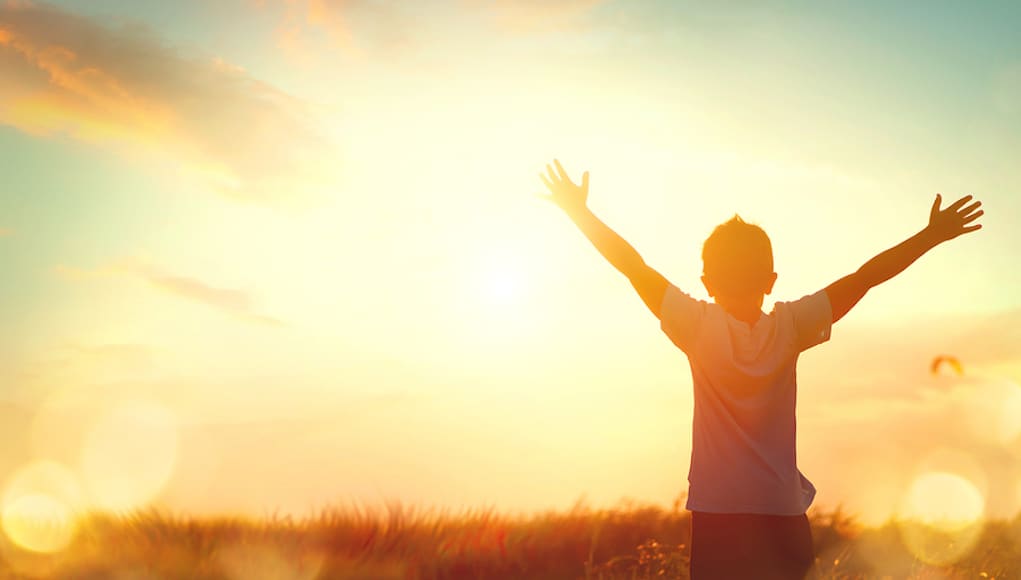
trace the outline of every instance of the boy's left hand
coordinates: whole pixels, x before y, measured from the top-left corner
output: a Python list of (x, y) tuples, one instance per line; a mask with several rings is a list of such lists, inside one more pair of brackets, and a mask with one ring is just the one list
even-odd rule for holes
[(937, 194), (931, 209), (929, 223), (926, 229), (939, 242), (947, 241), (969, 232), (975, 231), (982, 228), (982, 224), (968, 225), (983, 215), (985, 211), (979, 210), (982, 202), (978, 201), (965, 206), (974, 196), (968, 195), (956, 201), (944, 209), (940, 209), (942, 199), (940, 194)]

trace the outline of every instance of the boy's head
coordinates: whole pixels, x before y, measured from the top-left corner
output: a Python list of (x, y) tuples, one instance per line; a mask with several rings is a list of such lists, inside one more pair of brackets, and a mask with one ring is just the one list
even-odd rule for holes
[(732, 219), (716, 227), (703, 245), (702, 256), (704, 267), (702, 280), (710, 296), (718, 301), (741, 302), (757, 302), (761, 306), (763, 296), (770, 293), (777, 277), (773, 269), (773, 259), (770, 239), (761, 227), (745, 222), (736, 214)]

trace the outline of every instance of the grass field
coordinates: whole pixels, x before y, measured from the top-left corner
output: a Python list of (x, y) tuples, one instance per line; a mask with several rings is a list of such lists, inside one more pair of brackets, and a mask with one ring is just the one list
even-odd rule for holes
[[(489, 511), (455, 513), (419, 510), (397, 504), (374, 510), (356, 507), (323, 510), (317, 517), (302, 520), (280, 517), (262, 519), (174, 517), (154, 511), (121, 516), (89, 515), (79, 519), (63, 549), (48, 553), (26, 550), (4, 536), (2, 578), (57, 578), (139, 580), (172, 579), (284, 580), (343, 579), (361, 580), (455, 578), (519, 579), (607, 579), (687, 578), (688, 514), (677, 504), (671, 508), (624, 503), (613, 509), (593, 509), (578, 505), (572, 510), (525, 517), (508, 517)], [(876, 578), (955, 579), (1021, 579), (1021, 517), (936, 532), (930, 528), (889, 523), (879, 528), (863, 528), (841, 511), (810, 512), (817, 551), (816, 577), (826, 579)], [(47, 522), (30, 531), (38, 538), (68, 533), (58, 522)]]

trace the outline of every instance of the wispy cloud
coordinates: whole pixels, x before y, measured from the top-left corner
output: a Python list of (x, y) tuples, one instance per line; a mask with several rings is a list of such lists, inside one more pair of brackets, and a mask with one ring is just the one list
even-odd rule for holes
[(256, 310), (252, 296), (244, 290), (220, 288), (209, 284), (199, 279), (166, 272), (144, 261), (136, 259), (126, 259), (105, 267), (96, 269), (85, 269), (62, 265), (55, 266), (54, 273), (67, 280), (78, 281), (113, 276), (125, 276), (144, 281), (156, 289), (181, 299), (209, 306), (249, 322), (277, 327), (285, 326), (284, 322), (276, 318), (262, 314)]
[(395, 57), (417, 52), (428, 44), (425, 40), (445, 42), (455, 39), (475, 42), (480, 31), (492, 42), (491, 32), (518, 34), (555, 30), (563, 31), (577, 25), (588, 11), (607, 0), (439, 0), (432, 2), (402, 2), (398, 0), (253, 0), (257, 6), (275, 11), (281, 20), (276, 32), (277, 44), (289, 54), (304, 59), (315, 53), (308, 44), (318, 34), (322, 34), (347, 55), (358, 58), (371, 54)]
[[(376, 2), (364, 0), (252, 0), (258, 8), (270, 10), (279, 21), (275, 34), (276, 43), (284, 52), (300, 61), (309, 60), (316, 55), (315, 42), (324, 40), (335, 49), (340, 50), (346, 57), (359, 58), (364, 57), (367, 50), (389, 52), (408, 43), (416, 20), (410, 16), (407, 4), (393, 1)], [(432, 5), (432, 12), (443, 7), (436, 3)], [(424, 22), (419, 18), (419, 30)]]
[(283, 199), (292, 195), (301, 183), (317, 183), (326, 143), (312, 129), (308, 105), (220, 59), (189, 57), (161, 42), (157, 33), (140, 25), (110, 25), (43, 4), (0, 0), (0, 118), (0, 122), (39, 136), (65, 135), (92, 143), (170, 155), (201, 176), (219, 193), (243, 200)]
[(14, 232), (11, 228), (0, 227), (0, 238), (13, 236)]
[(117, 266), (118, 270), (126, 274), (135, 276), (147, 282), (158, 289), (183, 299), (208, 305), (232, 314), (248, 321), (275, 326), (283, 326), (282, 322), (274, 318), (257, 313), (253, 307), (253, 300), (247, 292), (241, 290), (217, 288), (197, 279), (163, 272), (143, 262), (137, 261), (130, 261)]

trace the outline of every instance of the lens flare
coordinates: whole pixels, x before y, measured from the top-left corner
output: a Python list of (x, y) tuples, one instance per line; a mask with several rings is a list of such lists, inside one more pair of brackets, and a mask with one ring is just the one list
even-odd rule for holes
[(174, 415), (163, 407), (150, 403), (123, 403), (114, 408), (93, 427), (86, 438), (82, 449), (81, 462), (83, 479), (92, 498), (99, 507), (110, 510), (128, 510), (145, 505), (159, 493), (173, 473), (178, 447), (178, 429)]
[(3, 508), (2, 523), (4, 531), (11, 541), (23, 548), (37, 552), (50, 553), (61, 551), (70, 543), (74, 532), (73, 515), (69, 506), (57, 499), (45, 494), (32, 494), (22, 496)]
[(917, 558), (926, 563), (939, 566), (951, 564), (966, 556), (977, 542), (982, 531), (985, 500), (981, 492), (971, 481), (954, 473), (939, 471), (929, 471), (918, 476), (908, 490), (898, 512), (898, 524), (905, 547)]
[(49, 553), (59, 552), (69, 544), (74, 535), (76, 526), (75, 511), (82, 507), (82, 494), (74, 476), (66, 467), (54, 462), (42, 461), (28, 465), (17, 472), (8, 483), (3, 496), (2, 509), (2, 527), (4, 532), (13, 543), (25, 549), (36, 552)]

